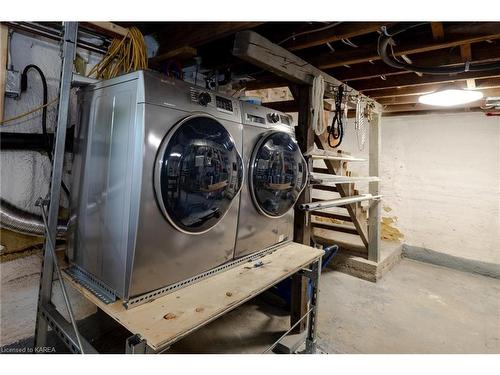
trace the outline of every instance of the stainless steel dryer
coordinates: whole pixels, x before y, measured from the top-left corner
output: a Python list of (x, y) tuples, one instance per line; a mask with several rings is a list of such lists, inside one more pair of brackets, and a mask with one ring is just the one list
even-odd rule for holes
[(306, 184), (307, 174), (307, 165), (294, 137), (294, 128), (291, 117), (264, 107), (242, 102), (243, 142), (243, 155), (244, 165), (248, 169), (247, 180), (244, 184), (241, 195), (237, 237), (235, 252), (235, 258), (268, 248), (281, 242), (293, 240), (293, 207)]
[(72, 208), (76, 218), (71, 230), (70, 253), (73, 262), (82, 272), (126, 301), (132, 298), (191, 277), (233, 259), (237, 225), (239, 194), (243, 181), (241, 113), (238, 101), (176, 80), (167, 79), (152, 72), (139, 71), (101, 82), (85, 90), (80, 97), (81, 111), (74, 164), (74, 190)]

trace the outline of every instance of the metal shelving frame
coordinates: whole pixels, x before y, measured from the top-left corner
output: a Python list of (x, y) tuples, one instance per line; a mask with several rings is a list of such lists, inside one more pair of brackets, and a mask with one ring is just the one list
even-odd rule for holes
[[(62, 314), (57, 311), (51, 300), (54, 277), (54, 268), (60, 276), (59, 266), (55, 257), (55, 244), (64, 156), (67, 125), (68, 127), (70, 93), (74, 78), (73, 71), (73, 64), (76, 54), (78, 30), (78, 22), (64, 22), (61, 46), (62, 65), (59, 92), (59, 102), (51, 181), (49, 197), (45, 200), (39, 199), (43, 211), (44, 206), (48, 204), (48, 209), (43, 257), (43, 262), (40, 283), (35, 332), (34, 352), (46, 352), (49, 327), (61, 339), (71, 352), (84, 354), (97, 353), (96, 349), (83, 337), (79, 333), (75, 323), (67, 321)], [(308, 322), (305, 353), (316, 353), (316, 325), (318, 304), (319, 282), (321, 270), (321, 257), (308, 267), (301, 270), (297, 274), (310, 279), (312, 290), (308, 313), (301, 318), (301, 320), (307, 318)], [(172, 343), (161, 349), (154, 350), (137, 334), (133, 334), (125, 342), (125, 352), (134, 354), (155, 353), (161, 353), (168, 349)], [(282, 337), (268, 348), (265, 352), (269, 351), (295, 327), (293, 326)], [(71, 318), (72, 313), (69, 299), (65, 296), (66, 306)], [(64, 282), (62, 277), (58, 278), (64, 293)]]

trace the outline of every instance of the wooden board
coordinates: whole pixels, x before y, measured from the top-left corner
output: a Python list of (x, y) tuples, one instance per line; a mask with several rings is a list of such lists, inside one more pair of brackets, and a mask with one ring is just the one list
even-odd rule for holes
[(3, 121), (4, 111), (4, 98), (5, 94), (6, 74), (7, 65), (8, 47), (8, 27), (0, 23), (0, 122)]
[[(255, 32), (251, 31), (242, 31), (236, 34), (233, 49), (233, 55), (260, 67), (292, 82), (299, 84), (312, 85), (315, 76), (323, 75), (325, 83), (325, 96), (331, 97), (335, 97), (332, 90), (343, 83), (328, 74), (305, 61), (291, 52), (277, 45)], [(382, 110), (378, 103), (367, 97), (367, 101), (373, 103), (377, 111)], [(348, 86), (347, 89), (352, 95), (363, 95)]]
[(128, 29), (111, 22), (97, 22), (84, 22), (83, 25), (93, 29), (108, 36), (121, 38), (125, 37), (128, 33)]
[(184, 46), (164, 53), (154, 57), (150, 58), (149, 61), (152, 64), (158, 64), (163, 61), (173, 59), (183, 61), (181, 60), (186, 60), (195, 57), (197, 54), (197, 50), (194, 48), (188, 46)]
[[(240, 305), (320, 258), (325, 251), (292, 242), (281, 247), (256, 261), (245, 263), (188, 286), (152, 301), (129, 310), (125, 309), (121, 300), (107, 305), (100, 300), (86, 289), (72, 280), (70, 276), (64, 273), (66, 280), (86, 298), (134, 334), (138, 334), (147, 341), (148, 345), (155, 350), (162, 349)], [(252, 267), (255, 263), (260, 261), (264, 263), (259, 267)]]

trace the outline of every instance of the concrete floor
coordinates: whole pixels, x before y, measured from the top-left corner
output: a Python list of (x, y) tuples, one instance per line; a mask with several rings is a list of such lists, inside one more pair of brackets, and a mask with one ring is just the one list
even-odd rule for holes
[[(335, 271), (327, 270), (322, 274), (318, 336), (318, 345), (321, 351), (328, 353), (500, 353), (500, 280), (404, 259), (376, 284)], [(274, 315), (280, 309), (271, 309), (268, 304), (258, 300), (254, 300), (206, 327), (181, 342), (174, 348), (181, 352), (225, 353), (260, 352), (286, 329), (289, 320), (286, 315), (278, 316)]]
[[(318, 344), (320, 351), (328, 353), (500, 353), (500, 280), (404, 259), (376, 284), (335, 271), (327, 270), (322, 274), (318, 336)], [(286, 330), (289, 324), (287, 312), (268, 293), (254, 299), (177, 343), (171, 348), (170, 353), (261, 353)], [(103, 338), (106, 344), (95, 342), (96, 347), (106, 352), (121, 352), (124, 347), (124, 340), (130, 333), (112, 326)], [(26, 345), (30, 340), (24, 340), (16, 345)]]
[(321, 312), (319, 318), (319, 344), (324, 351), (332, 353), (500, 353), (500, 280), (410, 260), (404, 259), (381, 280), (375, 284), (336, 272), (327, 272), (323, 274), (321, 294)]

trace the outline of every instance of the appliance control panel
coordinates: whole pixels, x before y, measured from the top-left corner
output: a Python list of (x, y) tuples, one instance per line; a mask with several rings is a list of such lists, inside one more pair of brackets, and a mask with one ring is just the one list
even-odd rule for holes
[(216, 107), (219, 109), (233, 113), (233, 104), (231, 100), (226, 98), (215, 95), (216, 101)]
[(198, 89), (191, 87), (190, 94), (191, 102), (196, 103), (204, 107), (215, 107), (218, 111), (230, 114), (234, 113), (233, 101), (231, 99), (220, 96), (210, 92), (211, 91), (205, 91), (201, 89)]

